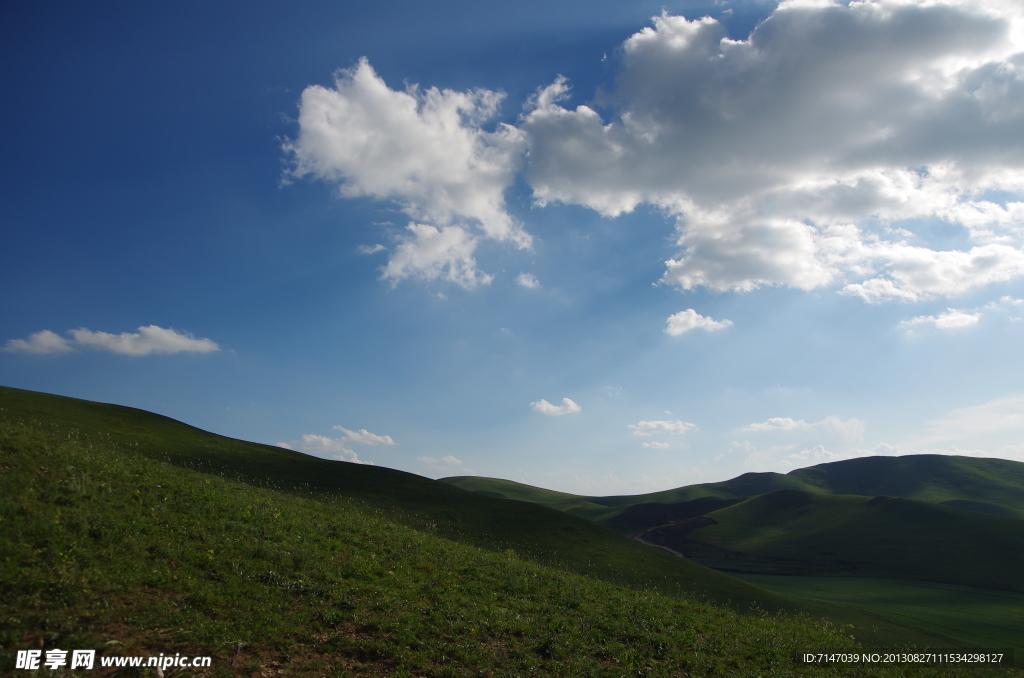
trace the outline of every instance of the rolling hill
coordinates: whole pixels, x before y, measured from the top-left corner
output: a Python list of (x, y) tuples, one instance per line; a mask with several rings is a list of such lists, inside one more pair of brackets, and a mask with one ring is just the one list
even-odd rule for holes
[(1001, 517), (1024, 519), (1024, 463), (1006, 460), (945, 455), (908, 455), (900, 457), (868, 457), (827, 463), (795, 470), (787, 474), (771, 473), (747, 473), (726, 481), (693, 485), (649, 494), (600, 497), (581, 496), (544, 490), (505, 480), (471, 477), (449, 477), (441, 481), (472, 491), (481, 491), (558, 508), (590, 519), (627, 534), (655, 526), (664, 514), (654, 506), (647, 512), (626, 511), (638, 505), (674, 505), (705, 498), (740, 500), (779, 490), (796, 490), (813, 493), (897, 497), (940, 504)]

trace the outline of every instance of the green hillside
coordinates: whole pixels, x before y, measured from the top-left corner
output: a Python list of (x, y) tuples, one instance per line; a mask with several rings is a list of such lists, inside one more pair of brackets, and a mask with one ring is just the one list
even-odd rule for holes
[(764, 494), (706, 515), (719, 523), (694, 529), (683, 538), (691, 541), (683, 551), (700, 561), (726, 571), (805, 574), (823, 574), (920, 580), (1024, 592), (1024, 521), (992, 516), (947, 506), (899, 498), (815, 494), (792, 489)]
[[(854, 649), (849, 632), (872, 645), (911, 641), (920, 646), (951, 646), (937, 637), (826, 603), (805, 603), (804, 611), (855, 625), (842, 631), (826, 622), (765, 615), (743, 615), (687, 595), (681, 582), (701, 571), (711, 583), (736, 581), (652, 550), (595, 526), (583, 552), (571, 543), (556, 568), (540, 564), (525, 550), (496, 546), (493, 536), (480, 537), (487, 549), (470, 543), (469, 520), (452, 520), (446, 533), (426, 512), (406, 513), (397, 503), (414, 478), (389, 497), (386, 485), (410, 474), (317, 460), (313, 468), (328, 479), (289, 487), (256, 486), (243, 472), (245, 443), (220, 438), (147, 413), (6, 389), (0, 425), (0, 673), (12, 673), (13, 651), (25, 648), (98, 648), (107, 655), (213, 655), (212, 675), (419, 676), (823, 675), (821, 669), (792, 664), (791, 651), (811, 648)], [(417, 482), (444, 488), (433, 500), (514, 520), (543, 515), (538, 524), (562, 528), (587, 522), (540, 507), (476, 495), (424, 479)], [(88, 436), (60, 423), (60, 413), (49, 412), (49, 424), (30, 422), (13, 411), (28, 400), (39, 416), (47, 403), (72, 412), (78, 425), (121, 415), (119, 437), (137, 425), (150, 431), (144, 444), (118, 444), (98, 429)], [(601, 559), (580, 560), (580, 553), (614, 544), (634, 545), (666, 574), (643, 582), (644, 567), (616, 574)], [(378, 487), (349, 495), (323, 489), (358, 485), (346, 472), (381, 474)], [(303, 461), (264, 446), (251, 446), (262, 471), (283, 460)], [(906, 675), (900, 666), (865, 670), (850, 666), (829, 675)], [(737, 581), (732, 590), (766, 600), (757, 588)], [(913, 667), (917, 676), (953, 675), (939, 668)], [(157, 452), (178, 444), (174, 464), (160, 459)], [(208, 469), (234, 460), (233, 474)], [(177, 439), (161, 441), (157, 426)], [(775, 602), (800, 601), (776, 594)], [(374, 504), (381, 496), (396, 503)]]
[(623, 585), (674, 592), (684, 591), (745, 609), (754, 606), (767, 610), (800, 609), (800, 604), (696, 564), (647, 547), (582, 518), (536, 504), (479, 495), (417, 475), (385, 468), (325, 460), (277, 447), (245, 442), (212, 434), (159, 415), (136, 409), (0, 387), (0, 407), (5, 417), (76, 429), (90, 443), (115, 444), (149, 458), (241, 480), (253, 485), (286, 491), (308, 497), (343, 497), (383, 511), (412, 528), (429, 529), (447, 537), (492, 550), (513, 549), (541, 562)]

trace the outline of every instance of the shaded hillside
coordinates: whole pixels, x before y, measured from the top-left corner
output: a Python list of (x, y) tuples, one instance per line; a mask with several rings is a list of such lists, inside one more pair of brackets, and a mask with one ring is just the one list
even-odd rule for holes
[(717, 524), (698, 526), (683, 537), (688, 542), (682, 549), (686, 555), (723, 570), (750, 572), (804, 574), (821, 573), (923, 580), (1003, 590), (1024, 591), (1024, 521), (991, 516), (946, 506), (899, 498), (846, 495), (826, 495), (788, 490), (765, 494), (708, 514)]
[(618, 513), (608, 521), (609, 525), (620, 525), (635, 529), (659, 526), (700, 517), (710, 512), (725, 508), (743, 500), (740, 499), (723, 499), (711, 497), (704, 497), (694, 500), (672, 504), (653, 503), (635, 504), (630, 506)]

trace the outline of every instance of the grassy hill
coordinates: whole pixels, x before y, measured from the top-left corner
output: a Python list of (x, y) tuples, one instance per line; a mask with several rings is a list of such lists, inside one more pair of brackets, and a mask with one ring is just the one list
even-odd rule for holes
[(821, 495), (791, 489), (764, 494), (706, 515), (718, 524), (696, 527), (684, 539), (716, 546), (717, 550), (698, 545), (682, 548), (687, 555), (726, 571), (803, 574), (825, 573), (835, 575), (922, 580), (1009, 591), (1024, 591), (1024, 521), (993, 516), (937, 504), (882, 496), (869, 498), (853, 495)]
[(539, 505), (476, 494), (416, 475), (386, 468), (326, 460), (277, 447), (245, 442), (212, 434), (160, 415), (136, 409), (0, 387), (0, 407), (4, 416), (77, 430), (82, 439), (92, 444), (113, 444), (148, 458), (307, 497), (346, 498), (385, 512), (399, 522), (492, 550), (512, 549), (537, 561), (628, 586), (655, 587), (666, 592), (683, 591), (742, 608), (756, 606), (764, 610), (797, 609), (799, 604), (714, 571), (650, 548), (579, 517)]
[[(654, 551), (574, 517), (527, 504), (471, 494), (446, 485), (389, 470), (307, 458), (282, 450), (221, 438), (142, 411), (3, 389), (0, 433), (0, 672), (11, 672), (12, 651), (26, 647), (97, 648), (108, 654), (180, 654), (214, 656), (214, 675), (299, 675), (420, 676), (823, 675), (822, 669), (792, 664), (792, 650), (855, 648), (850, 631), (875, 644), (897, 637), (935, 646), (937, 639), (861, 614), (852, 630), (805, 618), (742, 614), (684, 593), (730, 581), (718, 594), (750, 592), (760, 603), (760, 589)], [(611, 544), (640, 548), (628, 557), (649, 557), (659, 575), (646, 578), (644, 565), (617, 573), (593, 549), (618, 550)], [(486, 533), (473, 542), (471, 528), (503, 520), (515, 524), (501, 534), (520, 538), (521, 550)], [(552, 555), (543, 535), (531, 543), (522, 535), (554, 528), (570, 546)], [(865, 670), (852, 666), (828, 672), (832, 675), (906, 675), (900, 666)], [(804, 608), (812, 614), (856, 614), (817, 602)], [(565, 537), (566, 526), (591, 529), (583, 545)], [(428, 510), (404, 509), (405, 491), (427, 501)], [(952, 675), (943, 669), (921, 668), (914, 675)], [(246, 469), (247, 448), (259, 472)], [(103, 424), (108, 418), (118, 423), (108, 435)], [(460, 516), (468, 507), (487, 516)], [(131, 431), (146, 435), (136, 445)]]

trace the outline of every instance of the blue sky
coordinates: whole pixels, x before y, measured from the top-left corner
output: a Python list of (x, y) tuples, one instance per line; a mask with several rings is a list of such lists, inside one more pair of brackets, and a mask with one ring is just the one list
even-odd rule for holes
[(0, 282), (0, 384), (152, 410), (224, 435), (439, 477), (473, 473), (586, 494), (636, 493), (865, 455), (935, 452), (1024, 459), (1024, 11), (1017, 3), (885, 2), (480, 4), (208, 3), (4, 6), (0, 21), (3, 81)]

